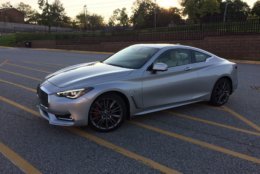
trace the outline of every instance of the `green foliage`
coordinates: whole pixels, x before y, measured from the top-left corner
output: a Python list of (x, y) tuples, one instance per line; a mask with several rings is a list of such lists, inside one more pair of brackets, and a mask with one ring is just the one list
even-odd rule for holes
[(47, 25), (49, 28), (49, 32), (52, 25), (53, 26), (65, 26), (69, 24), (70, 22), (70, 18), (67, 16), (66, 15), (65, 10), (60, 0), (56, 0), (51, 4), (48, 3), (48, 1), (42, 0), (38, 0), (39, 8), (41, 9), (41, 13), (39, 15), (39, 19), (38, 23), (43, 25)]
[(128, 26), (130, 21), (129, 22), (129, 18), (126, 12), (126, 8), (122, 8), (122, 10), (119, 10), (118, 13), (117, 20), (118, 20), (120, 25), (123, 26)]
[(221, 3), (220, 9), (220, 13), (223, 14), (224, 14), (226, 5), (227, 3), (227, 8), (226, 19), (228, 20), (225, 20), (231, 22), (238, 21), (243, 21), (247, 20), (247, 16), (248, 17), (250, 13), (250, 9), (249, 5), (245, 2), (241, 0), (228, 0), (226, 1)]
[(166, 27), (170, 25), (173, 26), (173, 25), (182, 24), (184, 23), (184, 20), (182, 19), (180, 9), (173, 7), (168, 9), (162, 8), (161, 8), (154, 3), (154, 1), (150, 0), (136, 0), (136, 1), (133, 6), (132, 11), (133, 9), (133, 14), (131, 18), (133, 24), (135, 29), (148, 28), (150, 28), (154, 26), (154, 21), (155, 13), (157, 18), (156, 25), (158, 27)]
[(55, 38), (55, 34), (43, 33), (16, 33), (15, 35), (14, 33), (17, 43), (26, 41), (41, 40), (54, 40)]
[(16, 38), (15, 35), (11, 34), (7, 34), (9, 35), (1, 35), (0, 38), (0, 45), (3, 46), (14, 46), (16, 42)]
[(131, 20), (135, 28), (139, 28), (152, 27), (153, 25), (154, 11), (159, 9), (158, 8), (157, 5), (151, 0), (136, 0), (133, 5), (132, 10), (133, 16), (132, 14)]
[(188, 21), (190, 21), (193, 23), (202, 23), (219, 22), (223, 21), (224, 15), (226, 9), (226, 21), (232, 22), (237, 21), (246, 21), (250, 13), (250, 8), (247, 3), (241, 0), (224, 0), (226, 1), (218, 0), (182, 0), (180, 4), (184, 7), (183, 14), (188, 16)]
[(79, 27), (82, 28), (86, 29), (86, 22), (87, 24), (86, 18), (86, 14), (85, 13), (81, 13), (77, 15), (76, 18), (76, 22)]
[(201, 2), (201, 8), (199, 12), (200, 17), (202, 17), (209, 14), (213, 14), (219, 12), (219, 8), (220, 4), (218, 0), (204, 0), (202, 4)]
[(24, 41), (43, 40), (56, 40), (65, 39), (76, 38), (80, 36), (75, 34), (70, 34), (58, 33), (60, 34), (54, 33), (56, 34), (50, 33), (15, 33), (13, 34), (9, 34), (0, 36), (0, 45), (5, 46), (15, 46), (20, 43), (21, 44), (23, 44)]
[(12, 8), (13, 7), (10, 1), (8, 1), (6, 2), (1, 4), (0, 7), (1, 8)]
[(160, 27), (175, 26), (180, 24), (184, 24), (184, 20), (182, 19), (180, 10), (177, 8), (173, 8), (175, 7), (168, 9), (160, 8), (157, 13), (157, 18), (158, 18), (157, 22), (157, 26)]
[(256, 16), (260, 17), (260, 0), (259, 0), (257, 1), (256, 1), (252, 9), (252, 14)]
[(22, 2), (20, 2), (17, 6), (17, 10), (18, 10), (24, 13), (25, 21), (27, 23), (32, 23), (36, 24), (37, 22), (37, 18), (38, 16), (37, 11), (33, 10), (31, 6), (28, 4), (26, 4)]
[(128, 15), (126, 11), (126, 8), (119, 9), (119, 8), (113, 11), (113, 15), (110, 17), (109, 22), (109, 26), (121, 26), (126, 27), (130, 25), (130, 23), (129, 25), (130, 21)]
[(87, 28), (91, 29), (92, 30), (101, 29), (105, 26), (104, 21), (104, 19), (101, 15), (93, 14), (92, 15), (88, 15), (87, 18)]
[(104, 18), (100, 15), (94, 14), (81, 13), (76, 16), (76, 20), (80, 27), (81, 28), (92, 30), (95, 30), (104, 28), (105, 24), (104, 22)]
[(219, 12), (220, 1), (218, 0), (182, 0), (181, 3), (181, 4), (184, 8), (183, 13), (184, 15), (188, 15), (189, 20), (190, 20), (195, 23), (201, 22), (201, 19), (205, 16), (211, 14), (213, 14)]

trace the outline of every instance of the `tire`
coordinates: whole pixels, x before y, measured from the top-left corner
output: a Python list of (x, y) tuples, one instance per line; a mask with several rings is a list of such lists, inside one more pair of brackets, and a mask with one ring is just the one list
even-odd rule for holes
[(230, 80), (226, 78), (220, 78), (216, 83), (213, 89), (211, 96), (210, 103), (215, 106), (221, 106), (227, 103), (230, 95), (231, 94), (231, 90), (232, 88)]
[(97, 98), (92, 104), (90, 108), (89, 115), (89, 123), (90, 127), (98, 131), (103, 132), (108, 132), (116, 129), (121, 126), (125, 119), (127, 115), (127, 108), (126, 104), (122, 98), (118, 95), (114, 94), (104, 94)]

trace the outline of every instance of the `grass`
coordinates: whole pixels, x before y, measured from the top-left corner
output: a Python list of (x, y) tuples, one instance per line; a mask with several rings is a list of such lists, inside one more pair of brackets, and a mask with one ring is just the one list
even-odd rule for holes
[(16, 43), (16, 39), (15, 35), (11, 34), (9, 35), (4, 35), (0, 36), (0, 45), (3, 46), (14, 46)]

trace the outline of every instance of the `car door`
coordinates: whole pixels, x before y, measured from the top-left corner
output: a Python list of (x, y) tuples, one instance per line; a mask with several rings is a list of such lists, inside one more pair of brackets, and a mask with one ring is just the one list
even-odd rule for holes
[(143, 77), (143, 92), (142, 90), (143, 98), (143, 104), (145, 108), (154, 107), (178, 103), (186, 102), (193, 99), (194, 93), (193, 86), (196, 81), (196, 75), (192, 68), (192, 55), (191, 50), (185, 49), (170, 49), (158, 56), (154, 63), (160, 62), (164, 63), (168, 65), (168, 70), (163, 72), (153, 72), (148, 70), (144, 72)]

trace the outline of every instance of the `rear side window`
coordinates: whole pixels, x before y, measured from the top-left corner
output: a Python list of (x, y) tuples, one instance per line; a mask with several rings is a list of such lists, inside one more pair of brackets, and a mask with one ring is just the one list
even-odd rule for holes
[(172, 67), (184, 65), (190, 64), (191, 62), (192, 55), (190, 50), (184, 49), (172, 49), (174, 50), (169, 50), (165, 52), (161, 55), (159, 57), (156, 61), (155, 63), (162, 62), (160, 63), (164, 63), (168, 65), (168, 67)]
[(207, 61), (205, 60), (207, 59), (212, 56), (209, 55), (201, 52), (195, 51), (194, 50), (194, 55), (195, 63), (203, 62)]

